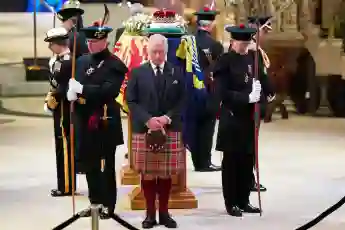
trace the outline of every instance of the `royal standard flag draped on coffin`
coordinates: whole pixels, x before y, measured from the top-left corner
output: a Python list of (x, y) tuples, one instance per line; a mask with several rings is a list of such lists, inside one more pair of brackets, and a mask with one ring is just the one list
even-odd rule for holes
[(181, 60), (182, 59), (184, 64), (187, 90), (186, 106), (183, 119), (184, 119), (184, 129), (183, 134), (184, 142), (187, 148), (190, 150), (195, 143), (194, 129), (195, 130), (197, 124), (197, 120), (202, 116), (205, 110), (205, 107), (207, 95), (207, 91), (204, 84), (204, 76), (202, 71), (201, 71), (198, 59), (198, 51), (196, 43), (195, 37), (191, 35), (187, 35), (182, 37), (180, 43), (177, 48), (176, 53), (176, 57)]
[(123, 35), (120, 37), (118, 42), (116, 42), (114, 50), (114, 54), (118, 56), (126, 65), (128, 69), (128, 73), (126, 75), (121, 87), (120, 92), (116, 100), (121, 106), (123, 111), (127, 113), (129, 112), (128, 107), (125, 101), (125, 97), (127, 85), (129, 78), (129, 74), (132, 69), (137, 67), (148, 60), (147, 45), (149, 39), (145, 36), (141, 35), (146, 28), (149, 21), (149, 16), (142, 14), (138, 14), (128, 19), (124, 24), (125, 29)]

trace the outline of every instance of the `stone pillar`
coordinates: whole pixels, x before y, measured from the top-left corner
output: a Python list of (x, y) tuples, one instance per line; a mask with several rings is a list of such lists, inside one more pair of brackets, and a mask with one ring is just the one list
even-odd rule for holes
[(333, 26), (334, 22), (334, 18), (336, 10), (340, 4), (340, 0), (322, 0), (321, 6), (322, 8), (322, 19), (321, 28), (326, 29), (331, 29)]
[(297, 10), (297, 4), (295, 3), (293, 3), (290, 7), (283, 12), (282, 13), (283, 17), (282, 26), (282, 30), (285, 32), (297, 32), (298, 30), (297, 15), (298, 17)]

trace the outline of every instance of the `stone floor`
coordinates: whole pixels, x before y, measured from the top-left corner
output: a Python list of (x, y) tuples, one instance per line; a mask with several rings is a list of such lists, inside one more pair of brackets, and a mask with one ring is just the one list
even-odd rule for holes
[[(193, 171), (190, 159), (188, 163), (188, 185), (195, 193), (199, 201), (199, 208), (194, 210), (173, 210), (172, 212), (178, 222), (181, 229), (189, 230), (195, 227), (199, 229), (230, 230), (293, 230), (308, 221), (344, 196), (345, 192), (345, 154), (344, 143), (345, 122), (340, 119), (300, 117), (292, 116), (290, 120), (285, 121), (277, 120), (273, 123), (263, 125), (260, 138), (261, 172), (262, 181), (268, 188), (268, 192), (262, 195), (264, 212), (262, 217), (255, 215), (246, 215), (242, 218), (233, 218), (225, 214), (222, 199), (220, 179), (220, 173), (197, 173)], [(42, 118), (8, 115), (0, 115), (0, 216), (1, 230), (17, 230), (21, 229), (38, 230), (47, 230), (69, 217), (72, 213), (72, 203), (70, 198), (53, 198), (49, 196), (49, 190), (55, 186), (55, 160), (52, 135), (52, 122), (50, 118)], [(129, 186), (121, 186), (119, 190), (120, 195), (117, 208), (118, 213), (130, 222), (139, 227), (143, 216), (143, 211), (129, 211), (128, 195), (133, 187)], [(343, 207), (312, 229), (319, 230), (345, 230), (345, 208)], [(89, 219), (82, 219), (65, 229), (78, 230), (91, 229)], [(100, 230), (124, 229), (111, 220), (101, 222)], [(118, 149), (116, 161), (118, 170), (124, 162), (124, 154), (127, 148), (123, 146)], [(84, 195), (76, 198), (77, 211), (88, 206), (88, 200)], [(87, 193), (84, 177), (78, 177), (78, 188), (83, 194)], [(219, 164), (222, 155), (216, 151), (213, 155), (213, 162)], [(257, 204), (257, 196), (253, 193), (251, 199), (253, 204)]]

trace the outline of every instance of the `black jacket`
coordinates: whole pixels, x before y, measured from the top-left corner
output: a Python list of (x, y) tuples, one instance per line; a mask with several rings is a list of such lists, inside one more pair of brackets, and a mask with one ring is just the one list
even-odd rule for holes
[[(79, 98), (78, 103), (76, 103), (76, 124), (79, 143), (79, 149), (82, 153), (97, 154), (91, 151), (98, 151), (101, 153), (102, 149), (106, 151), (115, 150), (116, 146), (123, 144), (123, 139), (122, 126), (120, 112), (120, 106), (115, 102), (115, 98), (118, 96), (127, 68), (123, 62), (115, 56), (111, 54), (109, 50), (107, 49), (99, 53), (81, 56), (77, 61), (76, 78), (83, 86), (83, 91)], [(92, 121), (96, 125), (89, 126)]]
[(154, 72), (149, 62), (148, 62), (132, 70), (130, 79), (128, 83), (126, 94), (126, 99), (130, 112), (133, 132), (139, 133), (143, 133), (147, 131), (146, 123), (150, 118), (160, 116), (167, 115), (172, 120), (171, 124), (167, 126), (167, 129), (173, 131), (182, 131), (182, 114), (185, 102), (185, 92), (186, 88), (183, 73), (181, 69), (168, 62), (165, 63), (163, 73), (164, 83), (163, 89), (160, 89), (163, 96), (159, 97), (157, 94), (157, 90), (154, 83)]

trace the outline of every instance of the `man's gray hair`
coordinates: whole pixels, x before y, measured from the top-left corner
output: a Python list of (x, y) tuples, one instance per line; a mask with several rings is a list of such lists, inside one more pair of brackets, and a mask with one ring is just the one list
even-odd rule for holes
[(202, 27), (206, 26), (209, 26), (214, 22), (211, 20), (199, 20), (198, 23), (199, 26), (204, 26)]
[(160, 34), (153, 34), (153, 35), (149, 37), (148, 47), (149, 51), (151, 47), (152, 46), (156, 44), (164, 44), (166, 54), (168, 51), (168, 41), (166, 37)]
[(143, 13), (144, 9), (144, 6), (142, 4), (138, 3), (136, 3), (132, 4), (129, 8), (130, 14), (131, 16), (135, 16), (136, 14)]

